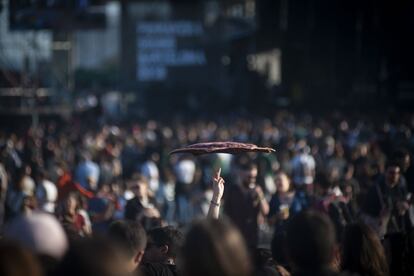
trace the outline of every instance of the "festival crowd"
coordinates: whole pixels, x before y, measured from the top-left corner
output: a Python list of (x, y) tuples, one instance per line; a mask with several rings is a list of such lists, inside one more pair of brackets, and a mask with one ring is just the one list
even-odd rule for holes
[[(412, 157), (414, 146), (414, 114), (347, 114), (333, 113), (327, 116), (279, 111), (269, 117), (230, 115), (207, 120), (203, 118), (158, 120), (143, 120), (113, 124), (106, 123), (100, 118), (91, 121), (80, 117), (63, 122), (50, 120), (35, 127), (0, 128), (0, 275), (109, 275), (205, 275), (232, 276), (241, 275), (367, 275), (371, 276), (414, 275), (414, 198), (414, 168)], [(251, 143), (276, 149), (276, 153), (212, 154), (195, 156), (187, 154), (168, 154), (174, 149), (195, 143), (212, 141), (231, 141)]]

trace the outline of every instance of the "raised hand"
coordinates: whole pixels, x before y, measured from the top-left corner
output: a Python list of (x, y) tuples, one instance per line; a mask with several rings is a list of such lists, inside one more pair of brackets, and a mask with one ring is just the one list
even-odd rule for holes
[(225, 183), (224, 179), (220, 176), (221, 172), (221, 168), (219, 168), (213, 178), (213, 183), (212, 187), (213, 191), (213, 195), (210, 206), (208, 211), (208, 215), (207, 216), (211, 218), (218, 219), (219, 217), (220, 202), (224, 192), (224, 183)]
[(221, 168), (219, 168), (213, 178), (213, 196), (212, 201), (217, 204), (220, 204), (220, 202), (224, 192), (224, 183), (225, 183), (224, 179), (220, 176), (221, 172)]

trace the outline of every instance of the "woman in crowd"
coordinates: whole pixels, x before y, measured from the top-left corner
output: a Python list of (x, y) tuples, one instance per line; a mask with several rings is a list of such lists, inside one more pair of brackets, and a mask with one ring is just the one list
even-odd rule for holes
[(389, 275), (387, 262), (383, 247), (377, 234), (368, 226), (362, 223), (357, 223), (346, 226), (342, 243), (342, 258), (341, 265), (342, 269), (348, 272), (366, 276), (385, 276)]
[(81, 207), (81, 204), (77, 193), (71, 192), (67, 197), (57, 213), (58, 218), (67, 233), (70, 238), (75, 238), (78, 236), (86, 236), (91, 234), (91, 230), (87, 223), (85, 218), (79, 211)]
[(292, 212), (296, 212), (296, 209), (300, 210), (300, 203), (297, 201), (295, 201), (295, 193), (291, 185), (289, 178), (285, 172), (280, 172), (276, 174), (275, 180), (276, 188), (277, 188), (276, 192), (272, 197), (270, 202), (269, 219), (269, 223), (276, 226), (276, 228), (281, 227), (290, 216)]

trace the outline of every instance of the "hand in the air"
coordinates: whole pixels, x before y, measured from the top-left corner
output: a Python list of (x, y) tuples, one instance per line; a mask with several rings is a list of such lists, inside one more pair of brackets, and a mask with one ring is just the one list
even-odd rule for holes
[(221, 172), (221, 168), (220, 167), (213, 178), (213, 201), (214, 202), (219, 204), (223, 195), (224, 191), (224, 183), (225, 183), (224, 179), (220, 176)]

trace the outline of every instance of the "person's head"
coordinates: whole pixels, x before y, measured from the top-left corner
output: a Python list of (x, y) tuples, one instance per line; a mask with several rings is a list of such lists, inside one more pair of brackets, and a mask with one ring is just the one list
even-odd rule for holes
[(252, 271), (251, 262), (245, 243), (240, 233), (229, 221), (225, 220), (208, 219), (194, 223), (191, 227), (186, 236), (182, 251), (180, 267), (183, 275), (188, 276), (192, 275), (207, 276), (226, 276), (235, 275), (242, 276), (251, 275)]
[(122, 195), (124, 191), (123, 191), (121, 183), (118, 181), (113, 181), (112, 183), (111, 181), (110, 189), (113, 194), (117, 196), (118, 196)]
[(388, 275), (388, 270), (387, 261), (385, 256), (384, 249), (377, 234), (368, 226), (362, 223), (355, 223), (346, 226), (342, 241), (342, 253), (341, 268), (351, 273), (356, 273), (360, 275), (370, 275), (383, 276)]
[(341, 143), (339, 142), (337, 143), (336, 143), (334, 152), (335, 156), (335, 157), (340, 158), (342, 158), (344, 155), (344, 149)]
[(401, 173), (401, 170), (399, 166), (396, 162), (389, 162), (387, 165), (385, 173), (385, 177), (386, 183), (388, 186), (392, 187), (396, 186), (399, 182)]
[(17, 171), (16, 176), (16, 184), (18, 185), (14, 185), (14, 188), (18, 191), (20, 191), (26, 195), (30, 196), (34, 195), (34, 190), (35, 186), (33, 184), (31, 177), (30, 178), (31, 169), (29, 165), (25, 166), (24, 166)]
[(56, 171), (57, 176), (59, 176), (59, 177), (63, 175), (65, 175), (63, 174), (69, 171), (68, 166), (66, 162), (60, 160), (56, 165), (55, 171)]
[(333, 187), (333, 183), (330, 180), (328, 176), (324, 173), (318, 173), (315, 181), (316, 182), (315, 189), (317, 188), (318, 189), (320, 194), (323, 195), (327, 194)]
[(98, 188), (98, 193), (107, 194), (111, 193), (112, 192), (111, 188), (111, 184), (109, 183), (101, 183)]
[(66, 251), (68, 246), (68, 241), (64, 231), (61, 225), (53, 215), (39, 212), (33, 212), (32, 214), (18, 217), (6, 225), (4, 233), (5, 238), (19, 242), (24, 247), (29, 249), (36, 254), (49, 256), (59, 260), (62, 257)]
[(286, 173), (284, 172), (280, 172), (276, 174), (275, 179), (276, 188), (278, 192), (286, 193), (287, 192), (290, 190), (290, 180)]
[(80, 161), (82, 162), (91, 161), (92, 159), (92, 157), (90, 153), (86, 151), (82, 151), (82, 154), (80, 156)]
[(265, 248), (256, 248), (252, 254), (253, 263), (254, 267), (254, 275), (263, 276), (279, 276), (279, 274), (276, 270), (276, 263), (273, 258), (270, 250)]
[(168, 226), (151, 229), (147, 234), (147, 244), (144, 256), (144, 262), (149, 262), (175, 264), (176, 258), (184, 239), (182, 232), (175, 228), (171, 226)]
[(0, 243), (0, 275), (5, 276), (24, 276), (29, 275), (38, 276), (42, 275), (41, 267), (37, 259), (31, 252), (15, 243), (8, 241), (2, 240)]
[(311, 150), (306, 141), (307, 140), (299, 140), (296, 145), (296, 149), (299, 154), (309, 154)]
[(86, 177), (86, 181), (90, 190), (92, 191), (96, 191), (98, 187), (98, 178), (97, 180), (95, 176), (94, 176), (90, 175)]
[(242, 184), (247, 187), (256, 185), (256, 181), (258, 174), (258, 169), (257, 164), (256, 164), (253, 162), (248, 162), (244, 164), (241, 164), (240, 167), (240, 171)]
[(367, 155), (369, 151), (369, 144), (365, 143), (361, 143), (363, 144), (360, 144), (358, 148), (359, 150), (359, 155), (363, 157), (367, 156)]
[(120, 276), (129, 275), (129, 273), (123, 264), (121, 254), (118, 248), (114, 245), (112, 241), (101, 237), (97, 237), (93, 238), (85, 238), (73, 243), (56, 269), (56, 275), (65, 276), (70, 276), (74, 275), (83, 276), (95, 275), (106, 276)]
[(129, 272), (133, 272), (137, 268), (141, 261), (144, 254), (145, 249), (147, 241), (146, 233), (144, 229), (139, 222), (131, 221), (127, 221), (117, 221), (111, 224), (109, 230), (108, 234), (110, 238), (120, 249), (125, 261), (125, 266)]
[(158, 152), (151, 152), (150, 154), (149, 152), (146, 159), (152, 161), (156, 163), (159, 162), (160, 158), (160, 156)]
[(42, 168), (40, 168), (37, 173), (37, 180), (39, 181), (43, 180), (48, 179), (48, 174), (46, 170)]
[(71, 215), (75, 215), (79, 207), (80, 207), (78, 194), (74, 192), (70, 192), (72, 193), (69, 193), (65, 200), (64, 205), (64, 212), (67, 214)]
[(391, 159), (398, 164), (403, 174), (404, 173), (409, 169), (411, 161), (410, 155), (408, 151), (404, 149), (399, 149), (392, 153)]
[(148, 196), (148, 188), (149, 190), (148, 184), (148, 180), (144, 176), (138, 175), (132, 179), (130, 186), (131, 185), (130, 187), (135, 196), (139, 198), (143, 198)]
[(293, 269), (301, 271), (306, 270), (317, 270), (329, 267), (335, 259), (336, 242), (335, 229), (329, 218), (324, 214), (313, 211), (304, 211), (292, 218), (287, 227), (287, 238), (286, 240), (288, 257)]
[(345, 181), (347, 182), (344, 182), (342, 187), (341, 189), (345, 198), (349, 200), (352, 200), (357, 198), (360, 193), (360, 189), (359, 188), (358, 183), (350, 181)]
[(25, 175), (30, 176), (32, 172), (32, 169), (30, 165), (29, 164), (25, 164), (23, 167), (24, 173)]
[(31, 195), (26, 195), (23, 200), (21, 210), (23, 214), (29, 214), (33, 212), (33, 211), (37, 209), (38, 205), (37, 204), (37, 200), (35, 196)]

